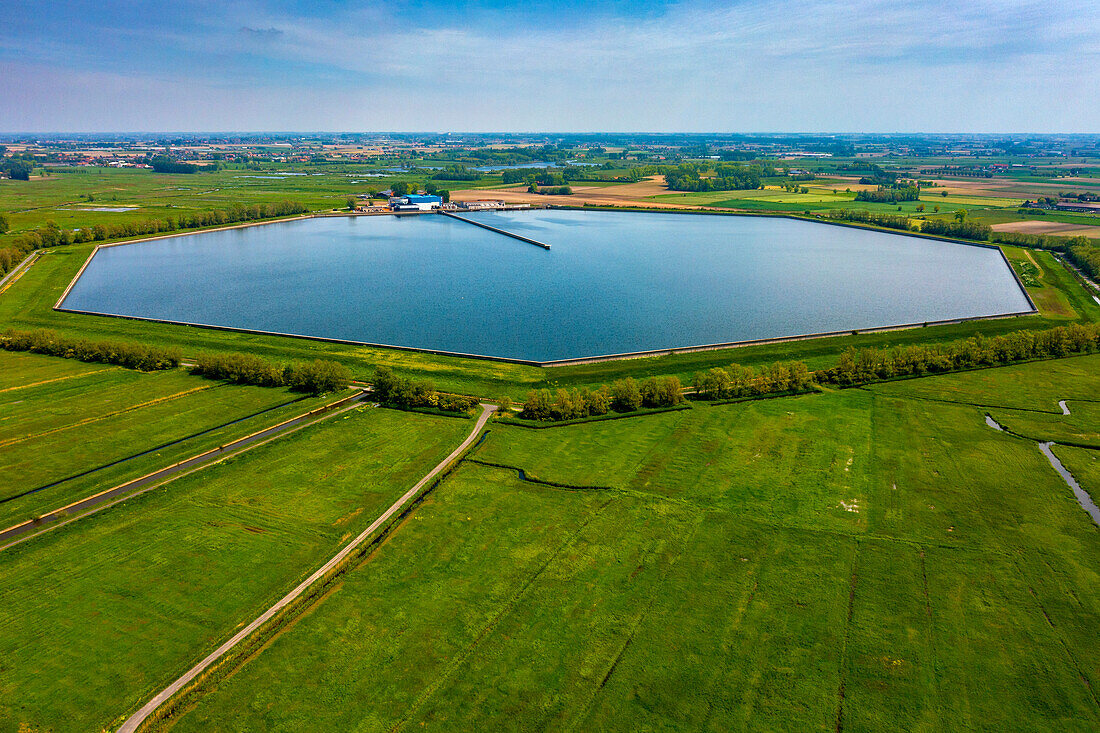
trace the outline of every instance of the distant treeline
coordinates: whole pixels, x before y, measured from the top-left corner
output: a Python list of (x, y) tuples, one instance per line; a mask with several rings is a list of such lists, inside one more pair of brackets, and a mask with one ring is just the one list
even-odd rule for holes
[(891, 187), (880, 187), (873, 191), (865, 190), (857, 192), (855, 201), (860, 201), (878, 203), (894, 203), (920, 200), (920, 189), (915, 186)]
[(703, 192), (708, 191), (743, 190), (757, 189), (761, 187), (763, 177), (777, 175), (774, 168), (758, 165), (719, 164), (713, 167), (714, 176), (704, 177), (700, 174), (713, 170), (708, 166), (690, 163), (672, 167), (663, 167), (667, 187), (671, 190)]
[(471, 397), (438, 393), (430, 382), (413, 380), (397, 376), (388, 367), (377, 367), (372, 379), (372, 396), (381, 403), (406, 408), (433, 408), (447, 412), (465, 413), (477, 406), (478, 400)]
[(336, 362), (318, 359), (312, 362), (292, 363), (284, 365), (274, 364), (256, 356), (245, 354), (203, 354), (198, 357), (190, 372), (210, 379), (231, 381), (236, 384), (275, 387), (287, 386), (296, 391), (317, 394), (340, 391), (347, 388), (351, 375), (348, 368)]
[(34, 165), (33, 160), (28, 160), (20, 158), (16, 156), (8, 156), (10, 157), (0, 158), (0, 172), (6, 175), (13, 180), (29, 181)]
[(300, 202), (284, 201), (283, 202), (246, 205), (234, 204), (225, 209), (187, 213), (165, 219), (152, 219), (105, 224), (71, 230), (62, 229), (54, 221), (48, 221), (37, 229), (14, 236), (0, 249), (0, 276), (4, 275), (31, 252), (37, 249), (77, 243), (97, 242), (115, 239), (267, 219), (309, 212), (308, 208)]
[(169, 369), (178, 366), (181, 357), (178, 349), (165, 349), (127, 342), (95, 341), (66, 337), (49, 330), (20, 331), (8, 329), (0, 340), (0, 348), (10, 351), (30, 352), (65, 358), (76, 359), (86, 362), (111, 364), (144, 371)]
[(155, 172), (159, 173), (190, 174), (198, 172), (201, 168), (195, 164), (176, 161), (167, 156), (154, 156), (149, 162)]
[(870, 171), (870, 175), (861, 177), (858, 183), (866, 185), (891, 186), (896, 183), (898, 176), (896, 173), (889, 172), (876, 164), (871, 164), (865, 168)]
[(583, 387), (571, 390), (559, 389), (554, 393), (547, 389), (532, 390), (528, 394), (520, 414), (521, 418), (543, 421), (558, 421), (579, 419), (591, 416), (605, 415), (610, 411), (622, 413), (632, 412), (644, 407), (654, 408), (675, 406), (683, 402), (682, 387), (679, 379), (673, 376), (648, 378), (640, 384), (630, 377), (615, 381), (611, 386), (603, 385), (595, 390)]

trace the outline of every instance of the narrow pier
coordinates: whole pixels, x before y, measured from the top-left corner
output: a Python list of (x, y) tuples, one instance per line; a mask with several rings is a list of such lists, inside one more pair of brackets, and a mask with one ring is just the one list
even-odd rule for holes
[(514, 238), (521, 241), (538, 246), (546, 250), (551, 250), (551, 245), (518, 234), (494, 227), (487, 224), (462, 217), (446, 211), (438, 211), (443, 215), (510, 237)]

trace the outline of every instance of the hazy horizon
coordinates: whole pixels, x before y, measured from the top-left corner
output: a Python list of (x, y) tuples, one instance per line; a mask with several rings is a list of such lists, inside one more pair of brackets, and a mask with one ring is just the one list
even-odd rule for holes
[(565, 134), (598, 131), (667, 133), (800, 130), (807, 134), (910, 133), (973, 134), (1084, 134), (1100, 131), (1100, 110), (1086, 99), (1100, 81), (1100, 8), (1084, 4), (978, 1), (956, 9), (925, 0), (900, 5), (874, 0), (791, 2), (748, 1), (702, 6), (690, 3), (552, 2), (530, 5), (505, 2), (459, 2), (441, 7), (430, 3), (246, 2), (229, 4), (189, 0), (155, 8), (134, 2), (59, 2), (46, 11), (29, 3), (8, 3), (0, 11), (0, 95), (11, 102), (0, 113), (0, 131), (7, 133), (165, 131), (184, 133), (237, 131), (444, 131)]

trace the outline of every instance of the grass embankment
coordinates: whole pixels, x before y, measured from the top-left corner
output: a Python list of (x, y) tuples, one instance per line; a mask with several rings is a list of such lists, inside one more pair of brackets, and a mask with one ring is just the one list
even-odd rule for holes
[(468, 422), (362, 407), (252, 450), (68, 526), (0, 553), (0, 657), (0, 730), (14, 730), (24, 723), (33, 729), (85, 731), (116, 728), (121, 719), (313, 571), (453, 449), (469, 430)]
[[(283, 389), (232, 386), (191, 376), (181, 369), (148, 373), (101, 365), (76, 363), (49, 357), (0, 351), (0, 382), (6, 385), (0, 396), (0, 528), (6, 528), (274, 424), (323, 404), (320, 398), (306, 398)], [(81, 368), (56, 382), (59, 362)], [(5, 378), (17, 369), (19, 378)]]
[(517, 471), (467, 462), (432, 494), (389, 541), (289, 630), (198, 702), (173, 730), (456, 729), (598, 729), (1072, 729), (1098, 726), (1100, 576), (1095, 569), (1100, 533), (1033, 443), (988, 429), (983, 405), (1002, 401), (1020, 408), (1047, 409), (1067, 395), (1100, 392), (1100, 356), (1091, 356), (878, 386), (537, 431), (497, 425), (475, 456), (575, 490), (519, 480)]

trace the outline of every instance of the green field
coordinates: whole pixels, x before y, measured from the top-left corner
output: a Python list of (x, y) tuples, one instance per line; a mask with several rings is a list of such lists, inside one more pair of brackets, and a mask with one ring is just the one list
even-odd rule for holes
[[(53, 220), (64, 230), (95, 225), (168, 218), (196, 212), (226, 208), (234, 203), (251, 204), (275, 203), (287, 200), (302, 202), (312, 210), (345, 209), (347, 196), (362, 194), (369, 189), (382, 190), (397, 181), (423, 181), (423, 176), (387, 172), (385, 177), (364, 177), (363, 173), (383, 171), (373, 166), (337, 165), (322, 167), (287, 164), (269, 166), (263, 170), (234, 169), (198, 174), (159, 174), (149, 170), (97, 168), (49, 168), (49, 176), (32, 178), (29, 182), (0, 179), (0, 213), (8, 216), (12, 229), (11, 236)], [(500, 182), (498, 177), (470, 182), (435, 181), (443, 187), (464, 188)], [(98, 211), (94, 209), (131, 209), (127, 211)], [(5, 237), (0, 234), (0, 247), (4, 246)]]
[[(538, 429), (491, 421), (486, 437), (371, 549), (287, 614), (287, 623), (196, 684), (180, 715), (147, 727), (180, 731), (612, 730), (1071, 731), (1100, 729), (1100, 531), (1036, 445), (1045, 440), (1094, 499), (1100, 499), (1100, 354), (721, 405), (693, 401), (687, 409)], [(126, 717), (310, 574), (460, 443), (474, 421), (377, 408), (363, 403), (0, 552), (0, 733), (115, 730)], [(179, 369), (150, 373), (0, 350), (0, 529), (302, 413), (331, 399), (204, 380)], [(677, 375), (684, 382), (709, 367), (803, 359), (811, 369), (832, 366), (847, 347), (907, 346), (1100, 320), (1100, 307), (1050, 252), (1003, 247), (1041, 313), (1036, 316), (547, 369), (494, 362), (58, 312), (51, 308), (93, 249), (87, 244), (47, 251), (0, 299), (3, 327), (55, 329), (66, 336), (180, 347), (186, 360), (204, 352), (242, 352), (279, 362), (327, 357), (367, 380), (379, 364), (455, 393), (522, 399), (529, 388), (594, 386), (629, 376)], [(313, 176), (247, 178), (270, 170), (160, 177), (145, 171), (60, 170), (25, 184), (0, 180), (0, 206), (18, 231), (54, 218), (64, 227), (290, 197), (323, 209), (387, 179), (354, 177), (355, 167), (332, 165)], [(668, 195), (660, 200), (792, 210), (857, 206), (818, 182), (807, 195), (775, 191)], [(925, 203), (1008, 214), (978, 197), (932, 196)], [(133, 213), (75, 211), (130, 205)], [(889, 213), (896, 205), (857, 205)], [(1010, 432), (986, 426), (989, 415)]]
[[(0, 528), (6, 528), (284, 420), (323, 404), (319, 398), (306, 398), (283, 389), (231, 386), (189, 375), (181, 369), (145, 374), (123, 368), (0, 351), (0, 374), (20, 374), (23, 386), (7, 386), (0, 394)], [(54, 382), (59, 364), (83, 370)]]
[(469, 430), (469, 421), (362, 407), (262, 446), (0, 553), (0, 658), (0, 731), (16, 731), (22, 723), (34, 730), (85, 731), (117, 727), (123, 716), (305, 577), (434, 466)]
[[(988, 429), (982, 405), (997, 401), (1045, 410), (1069, 393), (1100, 393), (1100, 357), (1093, 356), (825, 394), (725, 406), (540, 431), (498, 425), (471, 460), (440, 486), (369, 561), (345, 574), (327, 597), (175, 721), (174, 730), (659, 730), (947, 730), (1089, 730), (1100, 724), (1094, 689), (1100, 684), (1100, 575), (1095, 566), (1100, 533), (1032, 442)], [(525, 469), (529, 481), (521, 481), (516, 471), (477, 460)], [(577, 485), (572, 489), (532, 483), (530, 479)], [(1091, 459), (1091, 451), (1078, 451), (1075, 465)]]

